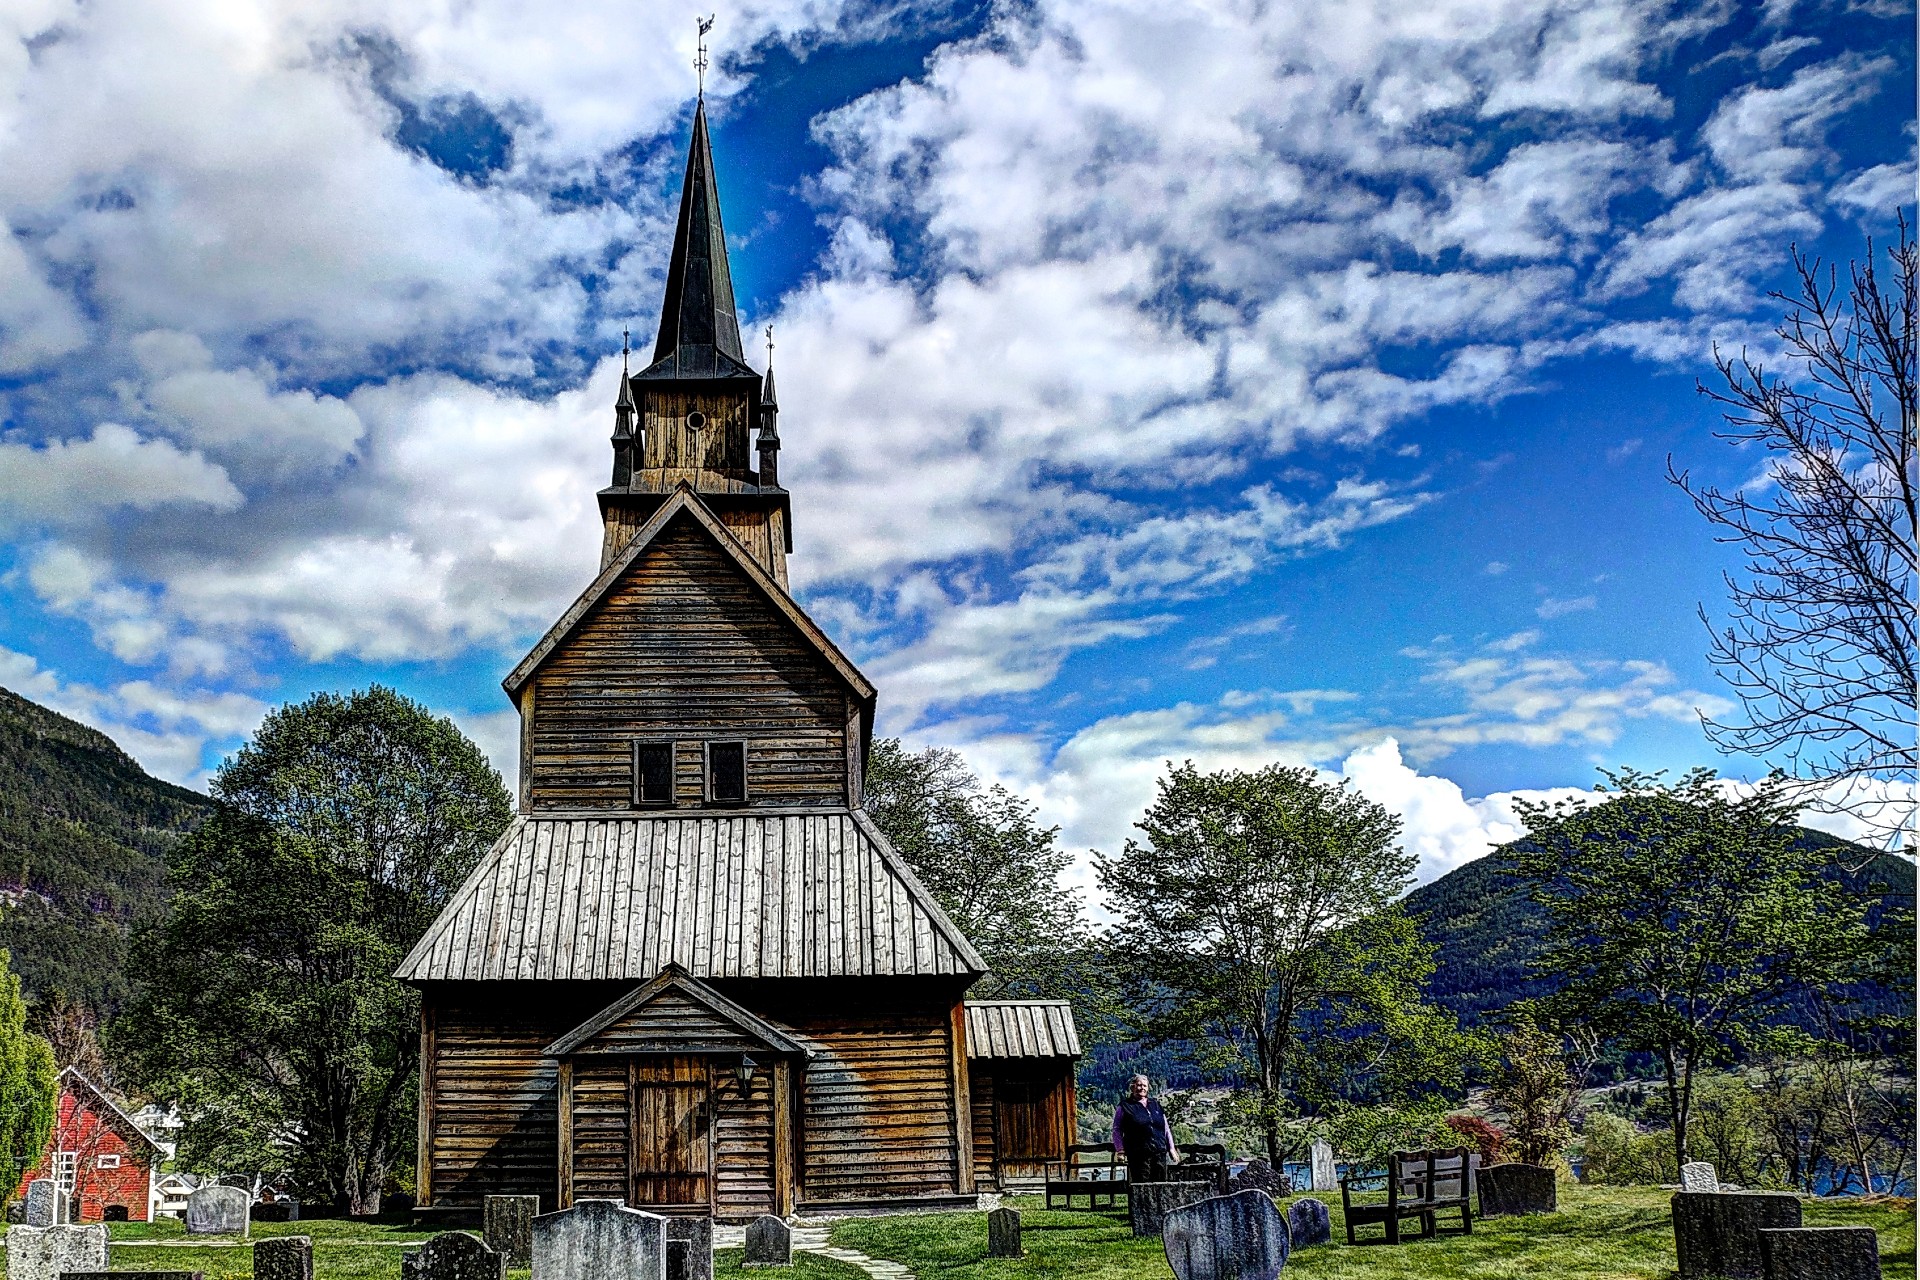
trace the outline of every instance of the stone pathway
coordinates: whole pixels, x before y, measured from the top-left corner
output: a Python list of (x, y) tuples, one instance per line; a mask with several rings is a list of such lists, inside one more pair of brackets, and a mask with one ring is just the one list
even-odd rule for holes
[[(829, 1228), (826, 1224), (802, 1219), (793, 1221), (793, 1248), (797, 1251), (814, 1253), (857, 1267), (875, 1280), (916, 1280), (911, 1270), (902, 1264), (874, 1258), (855, 1250), (833, 1246), (828, 1243)], [(714, 1235), (714, 1248), (740, 1247), (744, 1245), (745, 1229), (743, 1225), (716, 1224)]]

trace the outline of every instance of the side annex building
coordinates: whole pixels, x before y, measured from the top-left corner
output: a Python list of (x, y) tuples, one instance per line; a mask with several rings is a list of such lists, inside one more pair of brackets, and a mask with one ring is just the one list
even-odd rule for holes
[(790, 505), (779, 475), (775, 385), (744, 363), (703, 104), (697, 108), (654, 359), (622, 380), (615, 408), (611, 483), (597, 494), (604, 524), (600, 573), (503, 683), (521, 718), (518, 814), (403, 962), (396, 975), (422, 991), (417, 1201), (425, 1215), (471, 1213), (487, 1194), (538, 1194), (545, 1211), (588, 1197), (734, 1220), (820, 1208), (969, 1203), (978, 1190), (1033, 1176), (1074, 1141), (1073, 1075), (1080, 1046), (1064, 1001), (963, 1001), (988, 966), (861, 809), (862, 774), (873, 729), (876, 689), (787, 593)]

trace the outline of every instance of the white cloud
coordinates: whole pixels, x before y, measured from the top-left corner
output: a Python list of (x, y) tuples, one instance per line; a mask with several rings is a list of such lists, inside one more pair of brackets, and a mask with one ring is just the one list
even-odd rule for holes
[(1590, 595), (1573, 598), (1547, 597), (1536, 608), (1537, 615), (1543, 619), (1553, 619), (1577, 612), (1592, 611), (1597, 608), (1597, 597)]
[(86, 438), (57, 439), (38, 447), (29, 443), (0, 441), (0, 523), (43, 525), (83, 523), (117, 508), (148, 510), (169, 505), (201, 507), (223, 512), (239, 508), (245, 500), (223, 469), (195, 451), (184, 451), (167, 441), (144, 439), (129, 427), (103, 422)]

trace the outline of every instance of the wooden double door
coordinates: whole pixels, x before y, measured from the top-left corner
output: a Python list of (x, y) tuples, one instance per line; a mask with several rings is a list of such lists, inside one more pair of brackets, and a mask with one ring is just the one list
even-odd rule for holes
[(635, 1206), (710, 1208), (714, 1205), (715, 1123), (713, 1076), (709, 1057), (678, 1055), (633, 1058), (631, 1073), (631, 1132), (628, 1203)]

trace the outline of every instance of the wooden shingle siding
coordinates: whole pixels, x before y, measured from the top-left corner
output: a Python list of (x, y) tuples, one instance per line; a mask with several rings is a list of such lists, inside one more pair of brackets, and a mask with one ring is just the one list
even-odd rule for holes
[[(705, 388), (673, 387), (642, 382), (641, 416), (644, 440), (640, 466), (645, 469), (696, 469), (740, 476), (750, 469), (749, 431), (754, 405), (753, 397), (745, 391), (718, 392)], [(697, 411), (707, 419), (698, 431), (688, 426), (687, 415)]]
[(547, 1040), (539, 1027), (455, 1008), (436, 1008), (432, 1038), (430, 1153), (433, 1202), (443, 1204), (474, 1204), (491, 1194), (537, 1194), (548, 1207), (553, 1203), (557, 1147), (557, 1109), (555, 1064), (540, 1057)]
[(672, 961), (702, 979), (979, 974), (986, 965), (863, 815), (844, 812), (768, 814), (737, 810), (732, 816), (517, 817), (402, 964), (398, 976), (411, 980), (650, 980)]
[(775, 1211), (774, 1073), (768, 1064), (762, 1064), (749, 1086), (743, 1086), (735, 1078), (716, 1081), (715, 1146), (718, 1182), (715, 1192), (715, 1211), (720, 1218), (747, 1219)]
[(624, 1199), (628, 1193), (629, 1101), (628, 1064), (623, 1058), (598, 1061), (587, 1059), (572, 1064), (572, 1192), (574, 1199), (593, 1198)]
[(692, 519), (682, 516), (661, 532), (534, 676), (528, 796), (533, 809), (631, 809), (631, 743), (636, 740), (683, 740), (677, 756), (676, 800), (688, 806), (703, 803), (703, 777), (698, 742), (715, 737), (747, 741), (749, 806), (847, 805), (847, 694), (845, 686), (814, 649)]
[(850, 1009), (796, 1022), (816, 1051), (804, 1082), (801, 1110), (802, 1196), (810, 1202), (956, 1193), (956, 1120), (949, 1057), (951, 1050), (949, 1024), (943, 1013), (867, 1018)]

